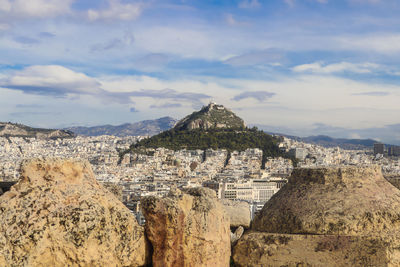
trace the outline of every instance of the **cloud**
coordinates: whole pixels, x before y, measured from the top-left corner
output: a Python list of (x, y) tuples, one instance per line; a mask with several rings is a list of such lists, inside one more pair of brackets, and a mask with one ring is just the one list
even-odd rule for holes
[(140, 112), (134, 107), (131, 107), (130, 110), (131, 114), (132, 113)]
[(20, 117), (37, 116), (58, 116), (63, 114), (60, 112), (33, 112), (29, 111), (31, 112), (15, 112), (9, 113), (10, 116), (15, 117)]
[(184, 92), (177, 92), (176, 90), (170, 89), (166, 88), (168, 89), (157, 90), (141, 89), (143, 90), (128, 92), (127, 94), (134, 97), (147, 97), (155, 99), (169, 99), (177, 101), (185, 101), (189, 102), (193, 104), (202, 104), (201, 100), (208, 99), (212, 98), (211, 97), (211, 96), (204, 94), (200, 93)]
[(52, 38), (56, 36), (55, 34), (48, 32), (40, 32), (38, 35), (38, 37), (43, 38)]
[(319, 62), (314, 62), (316, 63), (298, 65), (291, 69), (295, 72), (308, 72), (315, 73), (328, 74), (340, 72), (350, 72), (362, 74), (369, 73), (374, 70), (380, 67), (380, 65), (372, 63), (355, 63), (343, 62), (326, 65), (325, 66)]
[(262, 91), (252, 91), (250, 92), (244, 92), (240, 94), (233, 97), (232, 100), (236, 101), (240, 101), (244, 99), (251, 98), (258, 100), (259, 102), (263, 102), (272, 97), (276, 94), (272, 92)]
[(122, 48), (133, 44), (135, 39), (133, 34), (130, 32), (126, 32), (124, 36), (121, 38), (114, 38), (103, 43), (100, 43), (92, 45), (90, 50), (93, 52), (99, 52), (113, 49)]
[(18, 37), (14, 37), (14, 41), (18, 43), (23, 44), (29, 45), (32, 44), (36, 44), (40, 43), (40, 41), (36, 39), (30, 37), (20, 36), (16, 36)]
[(228, 64), (233, 66), (237, 66), (258, 65), (272, 63), (277, 63), (283, 59), (284, 59), (284, 55), (282, 53), (275, 49), (268, 49), (268, 50), (253, 52), (237, 56), (232, 57), (224, 61), (225, 64)]
[(226, 14), (225, 16), (225, 20), (228, 25), (233, 26), (241, 26), (248, 25), (248, 23), (246, 22), (238, 21), (238, 20), (234, 18), (233, 14)]
[(99, 10), (89, 9), (87, 13), (89, 20), (93, 21), (98, 20), (134, 20), (139, 17), (142, 11), (143, 7), (144, 7), (142, 3), (123, 4), (118, 0), (109, 0), (109, 5), (107, 9)]
[(97, 94), (101, 92), (100, 85), (96, 80), (81, 73), (75, 72), (67, 68), (57, 65), (34, 65), (26, 68), (20, 71), (15, 72), (12, 76), (0, 81), (0, 86), (6, 88), (18, 90), (31, 94), (59, 96), (65, 96), (68, 94)]
[(0, 0), (0, 14), (6, 15), (14, 17), (24, 18), (31, 17), (43, 18), (48, 17), (56, 17), (63, 14), (71, 13), (70, 7), (74, 0), (28, 0), (30, 1), (22, 0)]
[(155, 105), (151, 105), (150, 108), (153, 109), (162, 109), (177, 108), (182, 107), (182, 104), (178, 103), (163, 103), (165, 104)]
[(355, 93), (351, 95), (360, 96), (387, 96), (391, 94), (389, 92), (379, 91), (370, 91), (372, 92), (369, 92)]
[(350, 47), (353, 51), (362, 50), (368, 52), (377, 52), (391, 55), (400, 51), (400, 46), (398, 45), (400, 41), (400, 34), (395, 32), (383, 33), (375, 32), (371, 34), (353, 35), (338, 36), (333, 38), (335, 43), (338, 48), (349, 50)]
[(296, 2), (296, 0), (284, 0), (285, 3), (290, 7), (294, 7)]
[(43, 106), (45, 105), (33, 104), (18, 104), (14, 107), (18, 108), (22, 108), (25, 109), (25, 108), (32, 109), (37, 109), (45, 107)]
[(261, 7), (261, 5), (258, 0), (244, 0), (239, 3), (239, 8), (250, 9), (257, 8)]
[(153, 53), (144, 56), (135, 61), (134, 62), (134, 68), (145, 72), (149, 72), (158, 71), (164, 68), (166, 64), (170, 61), (170, 57), (164, 54), (160, 53)]

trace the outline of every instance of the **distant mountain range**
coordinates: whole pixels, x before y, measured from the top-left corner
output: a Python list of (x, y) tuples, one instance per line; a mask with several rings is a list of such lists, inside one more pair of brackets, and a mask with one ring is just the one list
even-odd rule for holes
[[(378, 141), (371, 139), (355, 139), (337, 138), (333, 138), (325, 135), (321, 135), (304, 137), (300, 137), (289, 135), (279, 133), (275, 133), (269, 132), (270, 134), (283, 136), (298, 141), (317, 145), (329, 148), (330, 147), (339, 147), (343, 149), (352, 150), (360, 150), (365, 149), (372, 148), (375, 143), (379, 143)], [(385, 146), (391, 146), (390, 144)]]
[(163, 117), (158, 119), (152, 120), (146, 120), (135, 123), (127, 123), (120, 125), (116, 126), (110, 125), (105, 125), (89, 127), (73, 127), (65, 128), (65, 130), (71, 131), (78, 135), (90, 136), (111, 135), (122, 137), (127, 136), (143, 136), (147, 135), (152, 136), (171, 128), (176, 124), (177, 120), (170, 117)]
[[(241, 128), (245, 127), (243, 120), (238, 117), (228, 109), (216, 104), (212, 107), (206, 106), (201, 110), (190, 115), (179, 121), (170, 117), (164, 117), (153, 120), (146, 120), (135, 123), (127, 123), (117, 126), (107, 125), (88, 127), (71, 127), (60, 130), (54, 129), (33, 128), (22, 124), (6, 122), (0, 122), (0, 136), (7, 137), (17, 136), (18, 137), (34, 137), (47, 139), (52, 138), (71, 138), (75, 135), (94, 136), (104, 135), (125, 136), (143, 136), (145, 135), (152, 136), (175, 127), (176, 130), (206, 129), (231, 128)], [(372, 148), (374, 144), (379, 142), (372, 139), (356, 139), (334, 138), (323, 135), (305, 137), (301, 137), (265, 131), (270, 134), (279, 135), (303, 142), (310, 143), (326, 147), (339, 147), (345, 149), (361, 149)]]
[(74, 137), (73, 132), (66, 130), (49, 129), (37, 128), (30, 127), (22, 124), (13, 123), (9, 122), (0, 122), (0, 136), (5, 137), (32, 137), (44, 139), (68, 138)]

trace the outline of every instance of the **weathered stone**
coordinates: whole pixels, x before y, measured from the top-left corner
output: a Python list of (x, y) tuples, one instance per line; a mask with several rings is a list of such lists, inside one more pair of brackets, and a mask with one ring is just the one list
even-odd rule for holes
[(367, 168), (350, 167), (328, 168), (295, 169), (287, 184), (265, 204), (260, 214), (256, 216), (252, 223), (252, 232), (246, 233), (238, 242), (234, 248), (233, 257), (236, 265), (241, 266), (400, 266), (400, 191), (384, 179), (378, 166)]
[(183, 192), (177, 189), (171, 191), (168, 196), (164, 198), (148, 197), (142, 199), (142, 207), (146, 221), (146, 233), (153, 246), (153, 266), (174, 267), (186, 266), (190, 267), (201, 266), (229, 266), (230, 254), (230, 228), (229, 219), (222, 206), (217, 199), (214, 191), (206, 188), (193, 188)]
[(231, 243), (232, 245), (236, 244), (236, 243), (242, 236), (244, 232), (244, 228), (241, 226), (239, 226), (235, 231), (234, 233), (231, 233)]
[(383, 178), (380, 168), (376, 166), (368, 168), (359, 168), (355, 167), (295, 169), (287, 184), (265, 204), (260, 214), (253, 219), (252, 230), (274, 233), (293, 233), (359, 235), (377, 235), (388, 234), (399, 229), (400, 213), (400, 191)]
[(352, 236), (318, 235), (277, 234), (255, 232), (251, 232), (244, 235), (238, 242), (234, 249), (233, 258), (236, 266), (240, 267), (283, 266), (371, 266), (400, 266), (400, 248), (390, 248), (389, 243), (379, 238), (375, 238)]
[(123, 200), (123, 191), (122, 186), (119, 185), (111, 182), (105, 182), (100, 184), (104, 187), (113, 194), (114, 194), (115, 197), (122, 202)]
[(244, 201), (234, 201), (227, 199), (221, 199), (220, 201), (224, 206), (225, 210), (229, 216), (230, 218), (230, 223), (232, 228), (236, 228), (237, 227), (242, 226), (246, 228), (250, 227), (251, 217), (250, 208), (248, 203)]
[(37, 159), (23, 162), (21, 169), (21, 180), (0, 198), (0, 266), (140, 266), (147, 263), (147, 247), (144, 234), (144, 229), (140, 227), (127, 208), (97, 182), (88, 161), (51, 159)]

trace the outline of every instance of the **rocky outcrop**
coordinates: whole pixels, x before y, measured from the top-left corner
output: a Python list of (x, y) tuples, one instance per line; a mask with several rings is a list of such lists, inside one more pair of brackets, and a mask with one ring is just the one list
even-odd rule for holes
[(147, 263), (148, 255), (144, 232), (126, 207), (96, 181), (88, 161), (49, 159), (36, 159), (23, 162), (21, 169), (21, 180), (0, 198), (0, 245), (1, 251), (0, 266), (141, 266)]
[(304, 264), (302, 265), (321, 266), (325, 265), (340, 266), (398, 266), (400, 262), (400, 219), (400, 191), (383, 178), (380, 168), (375, 166), (368, 168), (347, 167), (329, 168), (295, 169), (287, 184), (265, 204), (260, 214), (254, 218), (251, 228), (252, 232), (246, 233), (235, 246), (233, 259), (238, 266), (275, 266)]
[(400, 191), (384, 179), (378, 166), (369, 168), (346, 167), (338, 168), (326, 168), (296, 169), (290, 178), (289, 183), (276, 194), (263, 208), (260, 215), (254, 218), (252, 229), (259, 231), (274, 233), (293, 233), (326, 234), (357, 235), (371, 235), (388, 233), (399, 228), (398, 221), (400, 217)]
[(208, 106), (203, 106), (201, 110), (193, 113), (187, 116), (178, 122), (177, 123), (174, 128), (176, 130), (191, 130), (200, 129), (204, 130), (213, 129), (229, 128), (244, 129), (245, 127), (244, 121), (230, 110), (222, 105), (219, 105), (211, 102)]
[(230, 224), (231, 228), (236, 228), (240, 226), (242, 226), (246, 228), (250, 228), (251, 217), (250, 208), (248, 203), (244, 201), (234, 201), (227, 199), (222, 199), (220, 200), (224, 207), (226, 212), (228, 215), (230, 219)]
[(173, 267), (188, 266), (229, 266), (230, 254), (230, 230), (229, 218), (226, 214), (222, 206), (218, 201), (216, 197), (215, 191), (205, 188), (194, 188), (183, 192), (177, 189), (171, 191), (166, 198), (149, 197), (142, 199), (142, 207), (146, 221), (146, 233), (153, 246), (153, 266)]

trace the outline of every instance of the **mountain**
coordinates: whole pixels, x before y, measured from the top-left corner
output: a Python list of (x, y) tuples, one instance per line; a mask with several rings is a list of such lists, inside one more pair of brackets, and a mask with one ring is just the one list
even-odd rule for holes
[(73, 132), (66, 130), (49, 129), (37, 128), (33, 128), (22, 124), (18, 124), (9, 122), (5, 123), (0, 121), (0, 136), (5, 137), (32, 137), (45, 139), (68, 138), (74, 137)]
[[(268, 131), (264, 131), (267, 133), (273, 135), (281, 136), (295, 140), (301, 142), (313, 144), (321, 146), (328, 148), (333, 147), (339, 147), (343, 149), (352, 150), (356, 150), (371, 149), (375, 143), (379, 143), (378, 141), (371, 139), (357, 139), (335, 138), (324, 135), (311, 136), (305, 137), (301, 137)], [(394, 146), (389, 144), (384, 144), (387, 146)]]
[(237, 116), (230, 110), (221, 105), (218, 105), (214, 103), (210, 103), (208, 106), (204, 106), (200, 111), (194, 112), (184, 118), (178, 122), (174, 128), (177, 130), (187, 130), (200, 129), (205, 130), (209, 129), (232, 128), (246, 128), (243, 120)]
[(205, 150), (210, 148), (215, 149), (224, 149), (228, 150), (228, 159), (231, 151), (243, 151), (249, 148), (260, 148), (263, 152), (262, 165), (263, 167), (268, 157), (276, 157), (281, 156), (295, 160), (287, 154), (281, 151), (278, 146), (281, 140), (255, 128), (246, 128), (242, 119), (237, 116), (231, 111), (221, 105), (212, 103), (204, 107), (199, 111), (195, 112), (178, 122), (175, 127), (159, 134), (143, 140), (131, 145), (130, 149), (120, 154), (122, 158), (124, 154), (129, 152), (143, 154), (148, 153), (148, 148), (155, 149), (161, 147), (174, 150), (179, 150), (183, 149), (194, 150), (198, 149)]
[(317, 135), (319, 136), (312, 136), (301, 138), (300, 138), (303, 142), (316, 144), (319, 145), (326, 147), (339, 147), (345, 149), (357, 150), (358, 149), (372, 148), (374, 144), (378, 142), (378, 141), (371, 139), (352, 139), (338, 138), (334, 138), (327, 136), (321, 135)]
[(128, 123), (116, 126), (108, 125), (97, 126), (89, 127), (71, 127), (66, 129), (75, 133), (79, 135), (90, 136), (108, 135), (112, 135), (121, 137), (126, 136), (140, 136), (149, 135), (151, 136), (159, 133), (172, 127), (176, 124), (177, 120), (170, 117), (164, 117), (154, 120), (146, 120), (135, 123)]

